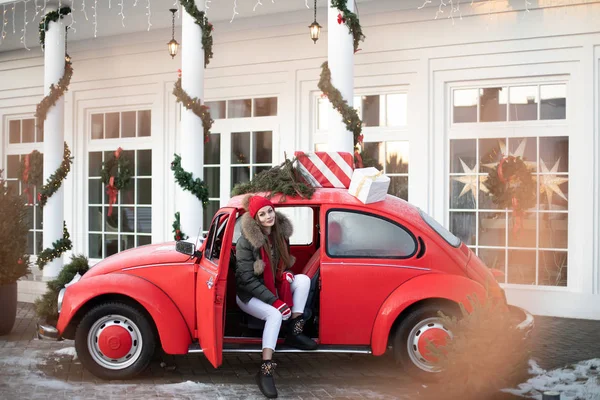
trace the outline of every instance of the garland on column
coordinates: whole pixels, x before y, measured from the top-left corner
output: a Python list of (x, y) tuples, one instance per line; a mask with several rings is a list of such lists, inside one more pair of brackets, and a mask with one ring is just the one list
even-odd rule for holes
[(37, 257), (36, 264), (40, 270), (43, 269), (46, 264), (55, 259), (61, 257), (63, 253), (72, 248), (72, 244), (69, 233), (66, 226), (66, 222), (63, 222), (63, 237), (52, 244), (52, 248), (48, 248), (39, 253)]
[(43, 182), (43, 157), (41, 153), (34, 149), (31, 153), (22, 158), (19, 172), (19, 176), (24, 188), (23, 194), (28, 196), (28, 204), (33, 204), (33, 187), (39, 187)]
[(42, 101), (37, 105), (35, 114), (36, 122), (36, 130), (39, 134), (43, 126), (43, 124), (47, 116), (49, 109), (55, 105), (59, 98), (61, 98), (68, 89), (72, 77), (73, 71), (72, 65), (70, 61), (65, 60), (65, 64), (63, 76), (59, 80), (56, 86), (53, 84), (50, 85), (50, 93), (42, 99)]
[(111, 156), (107, 161), (103, 162), (103, 166), (101, 172), (101, 180), (104, 185), (106, 185), (106, 191), (109, 201), (108, 217), (112, 216), (112, 208), (117, 199), (117, 195), (120, 190), (127, 187), (131, 179), (132, 174), (129, 167), (130, 163), (128, 159), (124, 156), (122, 156), (122, 149), (120, 146)]
[(359, 20), (358, 16), (347, 8), (347, 0), (331, 0), (331, 6), (338, 9), (340, 12), (337, 20), (338, 24), (344, 23), (348, 28), (353, 37), (353, 46), (355, 54), (359, 50), (358, 46), (360, 41), (364, 41), (365, 37), (362, 32), (362, 29)]
[(64, 144), (63, 161), (59, 167), (47, 180), (46, 184), (41, 187), (38, 192), (38, 201), (42, 208), (46, 204), (48, 199), (55, 193), (56, 193), (61, 186), (63, 181), (70, 171), (70, 165), (73, 163), (70, 150), (66, 142)]
[(192, 98), (181, 86), (181, 77), (179, 77), (174, 86), (173, 92), (178, 102), (181, 102), (185, 108), (191, 111), (202, 120), (205, 144), (209, 141), (210, 129), (214, 122), (210, 114), (209, 108), (201, 103), (200, 99), (196, 97)]
[(174, 239), (177, 241), (181, 240), (185, 240), (189, 237), (186, 234), (181, 231), (180, 222), (180, 213), (176, 211), (175, 216), (175, 220), (172, 226), (173, 227)]
[(206, 68), (213, 56), (212, 48), (213, 44), (212, 32), (214, 29), (213, 25), (208, 20), (204, 11), (199, 11), (195, 4), (195, 0), (179, 0), (181, 5), (192, 18), (194, 18), (196, 24), (200, 26), (202, 30), (202, 45), (204, 52), (204, 67)]
[(56, 11), (52, 11), (46, 14), (42, 19), (39, 24), (39, 37), (40, 43), (43, 50), (45, 47), (45, 33), (48, 31), (50, 22), (56, 22), (72, 12), (71, 7), (65, 6)]
[(193, 194), (201, 201), (204, 208), (206, 208), (208, 201), (208, 187), (200, 178), (193, 178), (192, 174), (184, 170), (181, 166), (181, 157), (176, 154), (174, 160), (171, 164), (171, 169), (174, 173), (175, 179), (183, 190), (189, 191)]

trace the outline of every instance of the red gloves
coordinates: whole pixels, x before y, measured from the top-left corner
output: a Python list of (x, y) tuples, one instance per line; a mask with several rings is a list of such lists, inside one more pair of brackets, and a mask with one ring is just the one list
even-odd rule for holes
[(283, 278), (287, 280), (287, 282), (291, 284), (294, 280), (294, 275), (290, 272), (284, 272), (283, 274)]
[(274, 306), (282, 315), (282, 319), (285, 320), (289, 319), (291, 315), (291, 311), (287, 304), (281, 300), (277, 299), (273, 304), (273, 308)]

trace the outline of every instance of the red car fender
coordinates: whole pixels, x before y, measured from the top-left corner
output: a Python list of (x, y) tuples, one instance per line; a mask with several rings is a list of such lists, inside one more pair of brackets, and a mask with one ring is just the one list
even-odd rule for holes
[(468, 278), (456, 275), (440, 274), (424, 274), (416, 277), (399, 286), (385, 301), (381, 307), (375, 321), (372, 333), (371, 343), (373, 355), (382, 355), (386, 351), (389, 335), (393, 325), (400, 314), (411, 305), (419, 301), (429, 299), (446, 299), (458, 303), (462, 303), (470, 313), (471, 307), (467, 297), (476, 294), (478, 299), (486, 299), (485, 289), (478, 283)]
[(181, 313), (170, 298), (158, 287), (144, 279), (126, 274), (113, 273), (104, 275), (94, 276), (88, 279), (83, 279), (66, 289), (62, 307), (57, 326), (58, 333), (62, 334), (77, 311), (89, 301), (98, 296), (106, 294), (120, 294), (131, 298), (140, 303), (151, 316), (157, 328), (164, 351), (169, 354), (187, 354), (192, 340), (190, 332)]

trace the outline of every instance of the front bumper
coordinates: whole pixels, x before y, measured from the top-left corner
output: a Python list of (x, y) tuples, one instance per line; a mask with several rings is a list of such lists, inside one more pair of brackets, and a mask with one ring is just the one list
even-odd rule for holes
[(50, 340), (61, 341), (62, 339), (56, 327), (52, 326), (53, 325), (37, 323), (37, 329), (36, 331), (38, 339)]
[(517, 329), (522, 330), (527, 338), (530, 334), (534, 327), (534, 318), (532, 314), (521, 308), (516, 306), (508, 305), (509, 311), (513, 320), (514, 320)]

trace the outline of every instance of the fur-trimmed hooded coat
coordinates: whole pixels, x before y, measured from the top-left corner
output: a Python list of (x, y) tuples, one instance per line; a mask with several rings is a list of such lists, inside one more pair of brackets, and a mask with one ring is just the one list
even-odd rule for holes
[[(247, 212), (242, 216), (241, 229), (241, 235), (236, 244), (236, 278), (237, 294), (242, 302), (248, 303), (253, 296), (270, 305), (271, 305), (279, 298), (274, 294), (265, 286), (263, 275), (265, 264), (261, 257), (261, 248), (266, 243), (267, 237), (262, 231), (257, 221)], [(288, 242), (293, 232), (293, 227), (291, 222), (283, 213), (276, 212), (276, 223), (279, 225), (280, 231)], [(274, 253), (273, 259), (274, 265), (278, 265), (279, 261), (279, 255), (275, 245), (273, 249)], [(290, 257), (292, 265), (286, 266), (285, 270), (289, 268), (294, 264), (294, 258)]]

